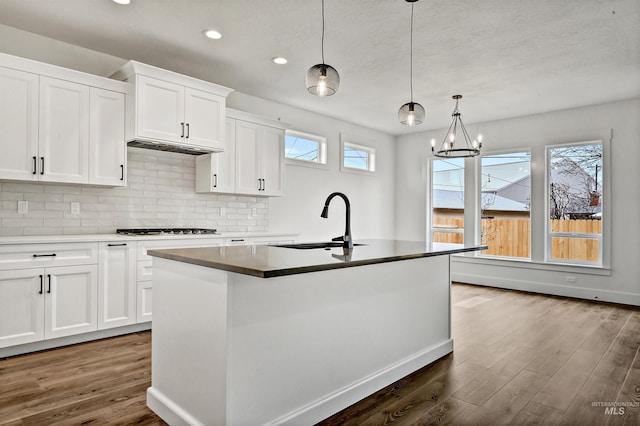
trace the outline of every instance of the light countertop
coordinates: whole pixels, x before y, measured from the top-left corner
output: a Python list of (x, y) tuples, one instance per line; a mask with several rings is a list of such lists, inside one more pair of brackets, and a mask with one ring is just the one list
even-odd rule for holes
[(460, 253), (487, 249), (487, 246), (390, 240), (362, 240), (355, 242), (362, 245), (355, 246), (349, 254), (345, 255), (342, 247), (327, 249), (296, 249), (273, 246), (206, 247), (177, 249), (151, 250), (147, 253), (152, 256), (258, 277), (265, 278), (350, 267)]

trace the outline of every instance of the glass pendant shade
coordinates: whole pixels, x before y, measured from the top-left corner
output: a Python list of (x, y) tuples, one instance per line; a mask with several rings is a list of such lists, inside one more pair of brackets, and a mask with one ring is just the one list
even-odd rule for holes
[(335, 68), (326, 64), (317, 64), (308, 69), (306, 76), (306, 86), (309, 93), (322, 97), (325, 96), (330, 96), (336, 93), (338, 89), (340, 81), (339, 75)]
[(425, 111), (423, 107), (418, 103), (413, 102), (409, 102), (401, 106), (398, 112), (398, 118), (401, 124), (410, 126), (419, 125), (424, 121), (425, 117)]

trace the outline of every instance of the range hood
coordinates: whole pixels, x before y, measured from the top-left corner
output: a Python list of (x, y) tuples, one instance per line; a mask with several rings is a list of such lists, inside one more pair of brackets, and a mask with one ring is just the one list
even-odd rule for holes
[(126, 143), (130, 147), (134, 147), (161, 151), (170, 152), (193, 155), (199, 155), (208, 154), (214, 152), (213, 150), (209, 150), (191, 146), (187, 145), (181, 145), (168, 143), (158, 142), (154, 142), (142, 140), (136, 140)]

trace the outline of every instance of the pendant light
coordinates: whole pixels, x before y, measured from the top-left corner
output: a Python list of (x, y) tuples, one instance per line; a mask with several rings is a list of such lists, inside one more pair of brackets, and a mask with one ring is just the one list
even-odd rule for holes
[(405, 0), (409, 3), (411, 3), (411, 14), (410, 37), (410, 101), (401, 106), (398, 112), (398, 118), (401, 123), (405, 125), (412, 126), (420, 124), (424, 121), (425, 115), (425, 109), (418, 103), (413, 102), (413, 11), (414, 3), (419, 0)]
[(340, 81), (339, 75), (335, 68), (324, 63), (324, 35), (325, 31), (324, 14), (324, 0), (322, 0), (322, 41), (321, 45), (322, 63), (314, 65), (307, 71), (306, 78), (306, 85), (307, 89), (310, 93), (321, 97), (333, 95), (338, 89)]
[[(431, 149), (436, 157), (449, 158), (474, 157), (480, 154), (480, 150), (482, 146), (482, 135), (478, 133), (478, 137), (471, 142), (466, 129), (462, 121), (458, 106), (459, 101), (463, 95), (454, 95), (452, 98), (456, 101), (454, 110), (452, 114), (453, 119), (448, 131), (444, 138), (440, 149), (436, 151), (435, 147), (436, 143), (435, 139), (431, 138)], [(465, 144), (459, 147), (455, 142), (461, 141)]]

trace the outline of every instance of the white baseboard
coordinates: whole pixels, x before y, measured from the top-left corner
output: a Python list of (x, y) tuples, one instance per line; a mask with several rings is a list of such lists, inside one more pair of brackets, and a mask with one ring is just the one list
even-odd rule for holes
[(451, 277), (452, 281), (508, 289), (525, 291), (537, 293), (561, 296), (631, 305), (640, 306), (640, 294), (613, 291), (547, 283), (513, 279), (511, 278), (507, 279), (494, 276), (485, 276), (474, 274), (456, 273), (452, 272)]
[(147, 389), (147, 406), (167, 423), (172, 426), (206, 426), (196, 419), (174, 402), (152, 386)]

